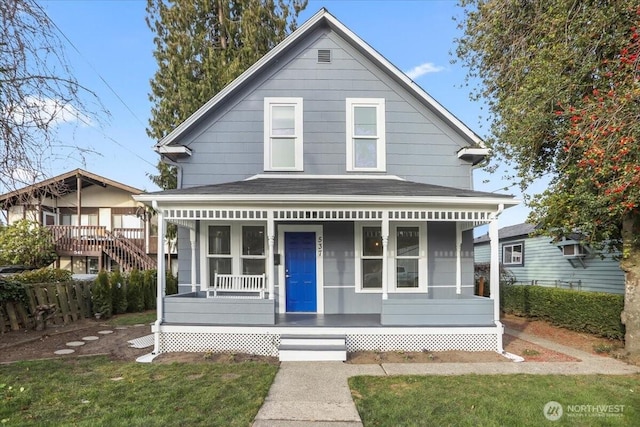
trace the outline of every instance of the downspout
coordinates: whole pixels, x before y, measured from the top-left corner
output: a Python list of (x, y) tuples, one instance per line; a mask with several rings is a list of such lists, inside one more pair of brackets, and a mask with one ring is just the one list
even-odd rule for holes
[(164, 315), (163, 298), (165, 293), (166, 273), (166, 269), (164, 266), (164, 238), (165, 230), (163, 214), (159, 208), (156, 200), (152, 200), (152, 208), (158, 213), (158, 238), (159, 240), (157, 254), (157, 264), (158, 268), (157, 273), (157, 319), (154, 325), (154, 348), (153, 355), (158, 355), (160, 351), (160, 327), (163, 321)]
[(497, 351), (500, 353), (504, 353), (502, 339), (504, 328), (500, 320), (500, 300), (499, 289), (500, 285), (499, 280), (499, 245), (498, 222), (499, 215), (504, 211), (504, 204), (498, 204), (498, 210), (492, 216), (489, 226), (490, 246), (491, 253), (490, 276), (490, 296), (494, 301), (494, 323), (498, 329), (497, 338)]

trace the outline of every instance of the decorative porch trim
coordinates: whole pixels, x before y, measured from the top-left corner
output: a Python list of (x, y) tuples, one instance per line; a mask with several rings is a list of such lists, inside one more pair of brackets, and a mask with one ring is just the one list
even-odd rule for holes
[(452, 221), (464, 223), (464, 229), (469, 229), (475, 226), (490, 222), (494, 212), (483, 210), (453, 209), (393, 209), (389, 210), (373, 209), (277, 209), (270, 211), (262, 209), (238, 209), (230, 208), (218, 209), (196, 208), (186, 208), (182, 209), (164, 209), (163, 213), (166, 220), (188, 228), (194, 227), (192, 220), (268, 220), (269, 212), (273, 212), (273, 220), (319, 221), (343, 221), (347, 220), (360, 221), (382, 220), (385, 212), (389, 212), (389, 221)]

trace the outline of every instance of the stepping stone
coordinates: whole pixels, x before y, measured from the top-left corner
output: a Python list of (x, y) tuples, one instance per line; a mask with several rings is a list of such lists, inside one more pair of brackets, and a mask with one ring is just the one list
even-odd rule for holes
[(124, 379), (123, 377), (115, 377), (110, 379), (113, 381), (120, 381)]
[(94, 341), (99, 339), (99, 337), (97, 336), (87, 336), (82, 338), (83, 341)]
[(110, 334), (114, 332), (111, 330), (100, 330), (102, 331), (98, 331), (98, 335), (99, 334), (105, 335)]
[(54, 354), (59, 355), (64, 355), (71, 354), (75, 352), (75, 350), (71, 349), (60, 349), (62, 350), (58, 350), (54, 351)]
[(115, 328), (117, 330), (125, 330), (129, 328), (125, 326), (120, 326)]
[(135, 324), (134, 327), (141, 327), (146, 326), (145, 324)]
[(85, 342), (83, 341), (70, 341), (72, 342), (67, 342), (66, 345), (72, 347), (77, 347), (85, 345)]

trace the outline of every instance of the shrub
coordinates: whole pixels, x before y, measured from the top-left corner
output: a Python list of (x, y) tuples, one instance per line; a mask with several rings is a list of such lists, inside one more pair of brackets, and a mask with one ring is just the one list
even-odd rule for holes
[(71, 271), (51, 268), (43, 268), (36, 270), (26, 271), (22, 273), (10, 276), (21, 283), (27, 284), (46, 283), (60, 283), (72, 281), (72, 275)]
[(139, 312), (144, 310), (144, 302), (143, 285), (144, 287), (143, 276), (139, 270), (135, 269), (130, 272), (127, 289), (127, 298), (129, 302), (128, 307), (128, 312)]
[(171, 270), (167, 270), (166, 273), (166, 295), (178, 294), (178, 282), (177, 277), (172, 274)]
[(24, 287), (21, 282), (16, 281), (13, 277), (9, 277), (5, 278), (3, 276), (0, 280), (0, 306), (5, 302), (20, 302), (26, 304), (27, 299), (27, 295)]
[(555, 325), (581, 332), (585, 332), (613, 339), (623, 339), (625, 332), (620, 316), (624, 306), (624, 296), (613, 294), (544, 287), (533, 285), (503, 285), (501, 293), (502, 310), (506, 313), (545, 320)]
[(105, 318), (111, 317), (113, 311), (112, 304), (112, 294), (109, 282), (109, 276), (107, 272), (103, 270), (101, 270), (92, 288), (93, 312), (100, 315)]
[(110, 274), (109, 282), (111, 286), (112, 302), (113, 314), (121, 314), (127, 312), (127, 308), (128, 306), (127, 301), (128, 299), (126, 283), (120, 271), (116, 270)]
[(156, 270), (144, 270), (143, 288), (143, 292), (144, 306), (146, 310), (155, 309), (156, 307), (156, 300), (157, 278)]

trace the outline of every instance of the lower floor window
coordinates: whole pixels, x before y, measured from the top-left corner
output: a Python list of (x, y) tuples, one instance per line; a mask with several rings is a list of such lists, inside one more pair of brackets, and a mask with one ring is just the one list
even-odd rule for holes
[(207, 245), (206, 254), (208, 270), (209, 284), (213, 285), (215, 274), (228, 274), (259, 275), (265, 273), (266, 265), (265, 225), (251, 225), (233, 224), (231, 225), (209, 225), (206, 229), (206, 239)]
[[(390, 229), (387, 251), (387, 260), (389, 268), (388, 287), (389, 291), (416, 290), (425, 290), (427, 270), (426, 257), (426, 238), (425, 225), (421, 224), (414, 225), (392, 225)], [(381, 226), (357, 226), (356, 237), (356, 289), (363, 291), (382, 291), (383, 247)], [(390, 272), (395, 270), (395, 275)]]

